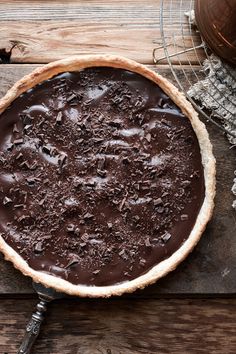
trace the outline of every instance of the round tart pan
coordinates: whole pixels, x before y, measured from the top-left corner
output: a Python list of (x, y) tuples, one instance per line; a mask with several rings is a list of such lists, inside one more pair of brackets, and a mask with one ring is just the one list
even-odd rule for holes
[(121, 295), (126, 292), (132, 292), (155, 282), (176, 268), (179, 263), (183, 261), (186, 257), (193, 249), (198, 242), (212, 214), (214, 203), (213, 201), (215, 193), (215, 160), (212, 152), (212, 148), (207, 131), (204, 124), (200, 121), (196, 112), (191, 105), (186, 99), (183, 94), (178, 91), (176, 87), (163, 77), (144, 66), (134, 61), (119, 56), (107, 55), (86, 55), (88, 56), (73, 57), (53, 62), (37, 69), (17, 82), (0, 101), (0, 115), (18, 97), (23, 93), (40, 83), (60, 73), (78, 71), (91, 67), (106, 67), (119, 68), (131, 71), (141, 75), (157, 84), (181, 110), (184, 115), (190, 120), (193, 129), (197, 137), (200, 148), (202, 163), (204, 169), (205, 197), (194, 226), (187, 240), (168, 258), (154, 266), (144, 274), (132, 280), (121, 282), (123, 283), (106, 286), (96, 286), (76, 285), (58, 277), (34, 270), (28, 264), (17, 252), (4, 241), (3, 237), (0, 236), (0, 251), (4, 254), (5, 258), (13, 263), (14, 267), (20, 270), (23, 274), (31, 277), (34, 281), (68, 294), (72, 295), (94, 297), (108, 297), (112, 295)]

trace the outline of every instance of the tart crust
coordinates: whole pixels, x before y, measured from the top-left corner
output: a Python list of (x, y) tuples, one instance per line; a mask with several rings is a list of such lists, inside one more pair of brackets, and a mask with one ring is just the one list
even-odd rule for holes
[(26, 91), (39, 83), (52, 77), (60, 73), (68, 71), (79, 71), (85, 68), (99, 66), (106, 66), (125, 69), (137, 73), (158, 84), (161, 88), (173, 101), (189, 119), (198, 139), (204, 171), (205, 191), (205, 197), (194, 226), (187, 240), (168, 258), (153, 267), (146, 273), (132, 280), (118, 284), (107, 286), (95, 286), (75, 285), (63, 279), (32, 269), (24, 259), (12, 248), (8, 245), (0, 235), (0, 250), (4, 255), (5, 259), (12, 262), (15, 268), (19, 269), (24, 275), (29, 276), (36, 282), (42, 283), (45, 287), (51, 287), (59, 291), (72, 295), (94, 297), (109, 297), (113, 295), (122, 295), (123, 293), (135, 291), (155, 282), (177, 267), (193, 249), (198, 242), (213, 212), (215, 191), (215, 159), (212, 152), (212, 146), (205, 125), (199, 120), (198, 115), (182, 93), (172, 84), (167, 80), (155, 72), (149, 69), (145, 66), (136, 62), (120, 56), (108, 55), (88, 55), (84, 56), (75, 56), (50, 63), (33, 71), (31, 74), (25, 76), (14, 85), (0, 101), (0, 114), (19, 96)]

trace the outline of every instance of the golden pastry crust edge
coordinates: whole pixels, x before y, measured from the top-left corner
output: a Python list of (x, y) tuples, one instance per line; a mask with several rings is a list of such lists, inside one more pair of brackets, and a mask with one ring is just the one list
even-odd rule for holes
[(70, 57), (50, 63), (44, 66), (38, 68), (18, 81), (9, 89), (7, 93), (0, 101), (0, 114), (21, 94), (39, 83), (65, 71), (79, 71), (87, 67), (100, 66), (107, 66), (126, 69), (142, 75), (158, 84), (163, 90), (176, 104), (189, 119), (196, 134), (199, 142), (204, 170), (205, 188), (205, 196), (204, 201), (199, 213), (195, 224), (188, 238), (180, 247), (180, 248), (169, 257), (152, 268), (146, 273), (132, 280), (119, 284), (107, 286), (95, 286), (75, 285), (63, 279), (32, 269), (22, 257), (6, 243), (0, 234), (0, 250), (4, 255), (5, 259), (12, 262), (15, 268), (21, 271), (24, 275), (29, 276), (36, 282), (41, 283), (47, 287), (52, 287), (58, 291), (73, 295), (85, 297), (109, 297), (113, 295), (121, 295), (124, 293), (130, 293), (138, 289), (141, 289), (155, 282), (176, 268), (187, 256), (193, 249), (198, 242), (206, 226), (212, 215), (214, 206), (216, 167), (211, 145), (208, 134), (204, 124), (199, 120), (197, 113), (181, 92), (165, 78), (143, 65), (136, 62), (120, 56), (110, 55), (86, 55)]

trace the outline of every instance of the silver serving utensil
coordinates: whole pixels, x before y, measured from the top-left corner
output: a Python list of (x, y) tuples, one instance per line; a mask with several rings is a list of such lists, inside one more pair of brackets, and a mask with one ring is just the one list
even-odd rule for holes
[(33, 287), (37, 293), (39, 297), (39, 302), (36, 307), (36, 311), (32, 314), (31, 318), (26, 327), (26, 332), (19, 350), (17, 354), (30, 354), (33, 345), (35, 341), (39, 334), (41, 325), (44, 319), (44, 313), (46, 312), (48, 303), (53, 300), (61, 298), (65, 296), (65, 294), (57, 292), (53, 289), (44, 287), (44, 286), (38, 283), (33, 282)]

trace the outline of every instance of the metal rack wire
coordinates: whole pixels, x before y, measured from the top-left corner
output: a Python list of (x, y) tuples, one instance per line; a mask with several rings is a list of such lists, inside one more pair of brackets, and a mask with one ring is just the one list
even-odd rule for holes
[[(153, 59), (155, 64), (160, 64), (166, 60), (180, 89), (184, 92), (193, 105), (202, 115), (206, 119), (218, 126), (219, 128), (235, 137), (236, 135), (228, 130), (225, 125), (220, 124), (219, 115), (214, 109), (210, 112), (205, 109), (202, 105), (191, 97), (188, 93), (189, 89), (207, 77), (207, 73), (204, 69), (204, 60), (208, 59), (209, 65), (213, 67), (211, 52), (203, 42), (197, 29), (193, 24), (191, 20), (191, 16), (186, 17), (186, 13), (191, 14), (194, 7), (194, 0), (170, 0), (168, 1), (162, 0), (160, 6), (160, 23), (161, 45), (153, 50)], [(232, 123), (236, 127), (236, 119), (235, 114), (236, 104), (236, 100), (225, 96), (224, 98), (224, 104), (220, 103), (218, 98), (225, 95), (225, 90), (220, 90), (213, 80), (208, 75), (211, 85), (211, 89), (208, 94), (215, 103), (216, 107), (221, 104), (222, 116), (226, 116), (232, 127)], [(229, 85), (228, 81), (233, 82), (236, 86), (236, 76), (233, 70), (230, 70), (228, 65), (222, 62), (223, 68), (227, 73), (230, 78), (224, 85)], [(163, 55), (159, 55), (162, 48)], [(227, 88), (231, 90), (232, 86)]]

